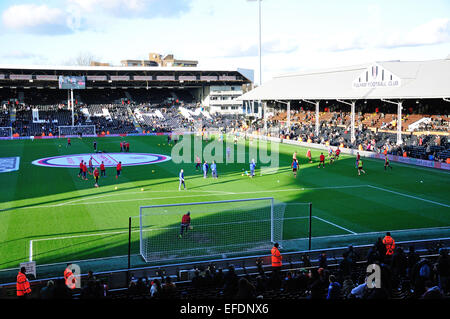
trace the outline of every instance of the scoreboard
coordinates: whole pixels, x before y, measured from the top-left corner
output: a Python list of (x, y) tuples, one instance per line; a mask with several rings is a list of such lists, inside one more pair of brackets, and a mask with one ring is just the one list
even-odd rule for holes
[(86, 85), (86, 81), (84, 76), (59, 76), (59, 89), (85, 89)]

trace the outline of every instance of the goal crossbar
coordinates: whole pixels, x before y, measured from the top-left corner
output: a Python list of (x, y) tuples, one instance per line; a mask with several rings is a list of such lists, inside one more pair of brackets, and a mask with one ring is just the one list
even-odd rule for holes
[(94, 125), (78, 125), (72, 126), (68, 125), (70, 126), (58, 126), (58, 133), (59, 137), (61, 137), (68, 136), (66, 137), (74, 136), (78, 136), (81, 134), (84, 136), (95, 136), (96, 134), (96, 126)]

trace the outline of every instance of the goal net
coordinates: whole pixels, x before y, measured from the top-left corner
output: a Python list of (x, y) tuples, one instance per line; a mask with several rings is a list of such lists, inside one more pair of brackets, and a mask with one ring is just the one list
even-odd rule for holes
[(0, 127), (0, 137), (5, 138), (12, 138), (12, 127)]
[[(201, 258), (220, 258), (257, 253), (267, 253), (275, 242), (283, 246), (283, 230), (285, 222), (285, 203), (277, 202), (272, 198), (258, 198), (254, 199), (233, 200), (148, 206), (140, 207), (140, 253), (146, 262)], [(186, 230), (181, 231), (181, 219), (189, 211), (191, 219), (190, 227)], [(308, 212), (308, 205), (302, 205), (303, 212)], [(290, 218), (292, 223), (294, 218)]]
[(78, 125), (74, 126), (58, 126), (59, 137), (66, 136), (95, 136), (96, 134), (96, 126), (94, 125)]

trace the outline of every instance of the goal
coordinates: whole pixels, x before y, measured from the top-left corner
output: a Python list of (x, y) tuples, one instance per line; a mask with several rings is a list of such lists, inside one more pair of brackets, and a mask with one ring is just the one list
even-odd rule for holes
[(12, 138), (12, 127), (0, 127), (0, 137), (5, 138)]
[[(140, 254), (146, 262), (152, 262), (183, 259), (226, 258), (236, 256), (242, 256), (257, 253), (267, 253), (275, 242), (283, 246), (283, 231), (285, 220), (285, 212), (286, 204), (276, 201), (272, 198), (258, 198), (254, 199), (247, 199), (203, 202), (145, 206), (140, 207)], [(181, 228), (181, 217), (190, 211), (191, 227), (180, 238)], [(309, 207), (303, 204), (302, 208), (306, 213)]]
[(96, 136), (96, 126), (94, 125), (77, 125), (75, 126), (58, 126), (59, 137), (70, 136)]

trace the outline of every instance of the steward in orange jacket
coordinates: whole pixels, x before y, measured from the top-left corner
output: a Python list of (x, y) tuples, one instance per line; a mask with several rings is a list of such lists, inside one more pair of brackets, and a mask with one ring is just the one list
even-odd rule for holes
[(385, 237), (383, 239), (383, 241), (382, 241), (386, 248), (386, 256), (392, 256), (394, 252), (395, 246), (395, 242), (393, 238), (391, 236), (390, 232), (387, 232)]
[(66, 269), (64, 271), (64, 277), (66, 286), (70, 289), (75, 289), (76, 287), (76, 279), (71, 269), (70, 270), (71, 264), (68, 264)]
[(271, 250), (271, 257), (272, 267), (277, 267), (275, 268), (280, 269), (282, 265), (282, 257), (280, 252), (278, 248), (280, 244), (276, 243), (275, 243), (273, 248)]
[(27, 272), (26, 271), (25, 267), (22, 267), (19, 272), (17, 276), (17, 284), (16, 282), (17, 296), (20, 297), (25, 297), (31, 294), (31, 291), (30, 284), (25, 274)]

